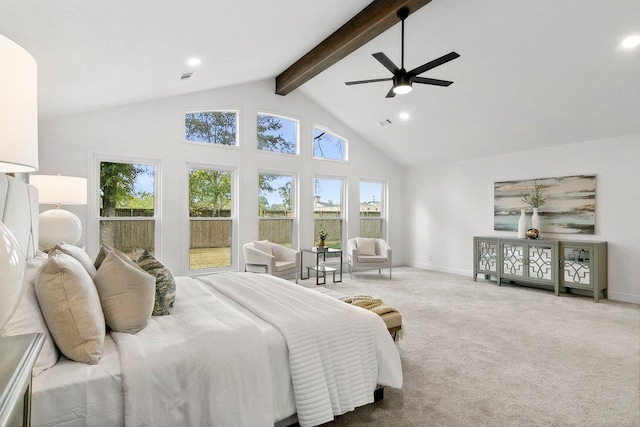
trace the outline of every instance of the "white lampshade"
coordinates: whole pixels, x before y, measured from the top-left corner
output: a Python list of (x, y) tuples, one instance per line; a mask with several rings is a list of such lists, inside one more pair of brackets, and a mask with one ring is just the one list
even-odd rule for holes
[(39, 245), (42, 249), (47, 250), (59, 243), (65, 243), (74, 244), (79, 240), (82, 234), (82, 225), (80, 219), (72, 213), (60, 208), (60, 204), (71, 205), (81, 205), (87, 203), (87, 179), (85, 178), (56, 175), (32, 175), (28, 181), (38, 189), (40, 204), (55, 204), (56, 208), (42, 212), (39, 216)]
[[(25, 49), (0, 34), (0, 172), (15, 172), (19, 173), (32, 172), (38, 170), (38, 127), (37, 104), (37, 65), (32, 56)], [(6, 226), (0, 222), (0, 329), (4, 327), (15, 311), (22, 296), (25, 265), (18, 243)]]
[(0, 35), (0, 88), (0, 172), (32, 172), (38, 170), (38, 127), (37, 104), (37, 65), (32, 56), (24, 49), (4, 36)]
[(39, 195), (39, 204), (45, 204), (76, 205), (82, 205), (87, 204), (87, 180), (86, 178), (57, 175), (31, 175), (28, 182), (33, 185), (38, 189)]

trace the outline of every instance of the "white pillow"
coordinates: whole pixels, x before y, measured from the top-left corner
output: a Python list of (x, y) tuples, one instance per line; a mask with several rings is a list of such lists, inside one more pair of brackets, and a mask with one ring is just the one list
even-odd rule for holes
[(57, 250), (52, 250), (37, 276), (35, 290), (43, 316), (54, 340), (60, 351), (68, 358), (75, 361), (93, 364), (97, 364), (101, 356), (104, 343), (106, 326), (97, 290), (88, 272), (78, 260)]
[(0, 332), (0, 336), (11, 336), (32, 333), (43, 333), (45, 336), (45, 341), (32, 371), (33, 376), (37, 376), (43, 371), (55, 365), (57, 362), (59, 354), (52, 337), (47, 327), (38, 303), (35, 291), (35, 285), (36, 277), (42, 265), (47, 261), (48, 257), (46, 253), (39, 251), (35, 258), (26, 261), (26, 272), (24, 282), (25, 289), (23, 296), (17, 309), (9, 321)]
[(270, 255), (273, 255), (270, 242), (268, 240), (265, 240), (261, 241), (254, 241), (254, 247), (257, 249)]
[(113, 252), (109, 251), (93, 279), (98, 292), (107, 325), (114, 331), (133, 334), (145, 328), (152, 313), (154, 306), (156, 278), (135, 266), (128, 263)]
[(376, 255), (375, 248), (375, 238), (366, 238), (356, 237), (356, 245), (359, 255)]
[(87, 253), (81, 248), (72, 244), (60, 243), (55, 246), (49, 251), (50, 255), (54, 250), (58, 250), (63, 253), (71, 256), (80, 262), (87, 271), (92, 278), (96, 272), (96, 268)]

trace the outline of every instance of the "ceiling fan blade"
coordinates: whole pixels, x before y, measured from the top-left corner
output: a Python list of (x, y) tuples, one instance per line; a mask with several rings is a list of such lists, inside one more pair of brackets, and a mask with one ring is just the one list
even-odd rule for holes
[(393, 90), (393, 86), (388, 93), (387, 92), (386, 98), (391, 98), (395, 97), (396, 93)]
[(442, 80), (429, 78), (419, 77), (413, 77), (412, 80), (413, 83), (419, 83), (432, 85), (441, 86), (445, 86), (445, 87), (450, 85), (454, 82), (450, 81)]
[(355, 81), (345, 82), (346, 85), (351, 85), (360, 84), (371, 83), (375, 82), (390, 81), (394, 79), (392, 78), (382, 78), (380, 79), (371, 79), (367, 80)]
[(459, 57), (460, 55), (455, 52), (451, 52), (451, 53), (444, 55), (441, 57), (431, 61), (408, 72), (409, 75), (416, 76), (429, 70)]
[(376, 59), (392, 73), (394, 74), (400, 70), (398, 68), (384, 53), (380, 52), (378, 53), (374, 53), (372, 56)]

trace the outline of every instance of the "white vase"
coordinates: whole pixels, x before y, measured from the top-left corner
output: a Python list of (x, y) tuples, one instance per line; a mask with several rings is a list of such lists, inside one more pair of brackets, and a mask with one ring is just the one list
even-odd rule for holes
[(532, 224), (532, 228), (534, 228), (538, 230), (538, 232), (541, 232), (541, 228), (540, 219), (538, 212), (538, 208), (533, 208), (533, 211), (531, 220)]
[(525, 209), (521, 209), (521, 214), (518, 223), (518, 238), (525, 238), (526, 236), (527, 226), (527, 222), (526, 218)]

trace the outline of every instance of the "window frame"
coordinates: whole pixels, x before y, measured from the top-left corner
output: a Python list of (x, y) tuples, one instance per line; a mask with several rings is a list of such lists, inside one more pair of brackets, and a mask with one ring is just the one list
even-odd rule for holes
[[(348, 139), (340, 135), (336, 132), (324, 126), (318, 124), (314, 124), (312, 128), (312, 136), (311, 147), (312, 157), (314, 160), (329, 161), (344, 163), (349, 163), (349, 143)], [(344, 149), (344, 159), (337, 159), (322, 157), (317, 157), (315, 154), (315, 138), (316, 129), (317, 129), (329, 134), (335, 138), (342, 140), (344, 143), (343, 147)]]
[[(183, 143), (193, 145), (211, 147), (216, 147), (228, 149), (241, 149), (241, 110), (232, 108), (228, 109), (217, 108), (205, 109), (197, 109), (185, 111), (182, 117), (183, 139)], [(216, 143), (210, 143), (202, 141), (193, 141), (186, 139), (186, 115), (196, 113), (210, 113), (208, 112), (214, 113), (218, 112), (223, 113), (236, 113), (236, 121), (235, 144), (231, 145)]]
[[(346, 206), (347, 194), (347, 177), (318, 174), (314, 174), (312, 178), (312, 183), (313, 187), (311, 205), (314, 224), (314, 236), (313, 234), (314, 247), (318, 237), (316, 230), (316, 221), (320, 219), (340, 221), (340, 249), (345, 251), (345, 234), (347, 227), (347, 217), (348, 207)], [(322, 216), (316, 217), (315, 211), (316, 183), (317, 180), (325, 180), (340, 181), (340, 200), (339, 204), (340, 208), (340, 217), (326, 217)]]
[[(298, 173), (291, 171), (260, 169), (259, 168), (257, 177), (258, 179), (258, 193), (256, 196), (258, 199), (260, 194), (259, 181), (261, 175), (275, 175), (291, 177), (291, 209), (292, 215), (291, 244), (291, 248), (296, 249), (299, 247), (299, 214), (298, 191)], [(274, 218), (260, 217), (258, 212), (256, 212), (257, 222), (257, 236), (260, 237), (260, 221), (265, 220), (280, 220), (283, 218)], [(259, 209), (259, 201), (256, 199), (258, 207)]]
[[(388, 188), (386, 180), (364, 178), (359, 179), (359, 192), (358, 196), (359, 206), (358, 212), (359, 222), (359, 231), (358, 235), (361, 236), (361, 221), (380, 221), (380, 238), (386, 241), (387, 219), (387, 194)], [(360, 200), (362, 195), (361, 187), (362, 183), (381, 184), (380, 217), (376, 218), (369, 218), (361, 216), (360, 206), (361, 202)]]
[[(258, 152), (265, 153), (277, 154), (291, 156), (299, 156), (300, 152), (300, 120), (295, 118), (280, 114), (263, 112), (264, 111), (258, 111), (256, 114), (256, 149)], [(258, 122), (258, 116), (269, 116), (294, 122), (296, 127), (295, 134), (295, 153), (285, 153), (280, 151), (276, 151), (266, 150), (259, 148), (257, 144), (258, 134), (257, 130)]]
[[(88, 203), (87, 207), (89, 215), (87, 235), (87, 251), (89, 255), (94, 257), (98, 254), (100, 247), (100, 225), (102, 220), (113, 221), (117, 220), (107, 218), (119, 218), (118, 220), (130, 221), (139, 220), (154, 220), (154, 257), (159, 259), (162, 258), (162, 235), (161, 231), (162, 215), (162, 197), (160, 189), (162, 188), (162, 167), (160, 158), (153, 158), (94, 152), (91, 154), (88, 195)], [(117, 163), (140, 164), (154, 166), (155, 170), (154, 181), (154, 217), (102, 217), (100, 214), (100, 164), (103, 162)]]
[[(238, 206), (239, 188), (238, 168), (234, 166), (204, 163), (186, 162), (184, 170), (184, 179), (183, 188), (186, 188), (184, 202), (183, 214), (187, 220), (184, 220), (183, 236), (188, 236), (183, 245), (183, 264), (185, 267), (186, 275), (193, 276), (208, 274), (215, 272), (234, 271), (238, 269), (238, 247), (239, 237), (238, 233), (239, 229), (238, 224)], [(231, 211), (229, 217), (190, 217), (190, 211), (189, 188), (189, 173), (190, 169), (200, 169), (213, 170), (227, 172), (231, 173)], [(191, 242), (190, 227), (192, 219), (197, 220), (214, 220), (231, 221), (230, 257), (231, 261), (229, 266), (200, 269), (195, 270), (190, 268), (190, 246)]]

